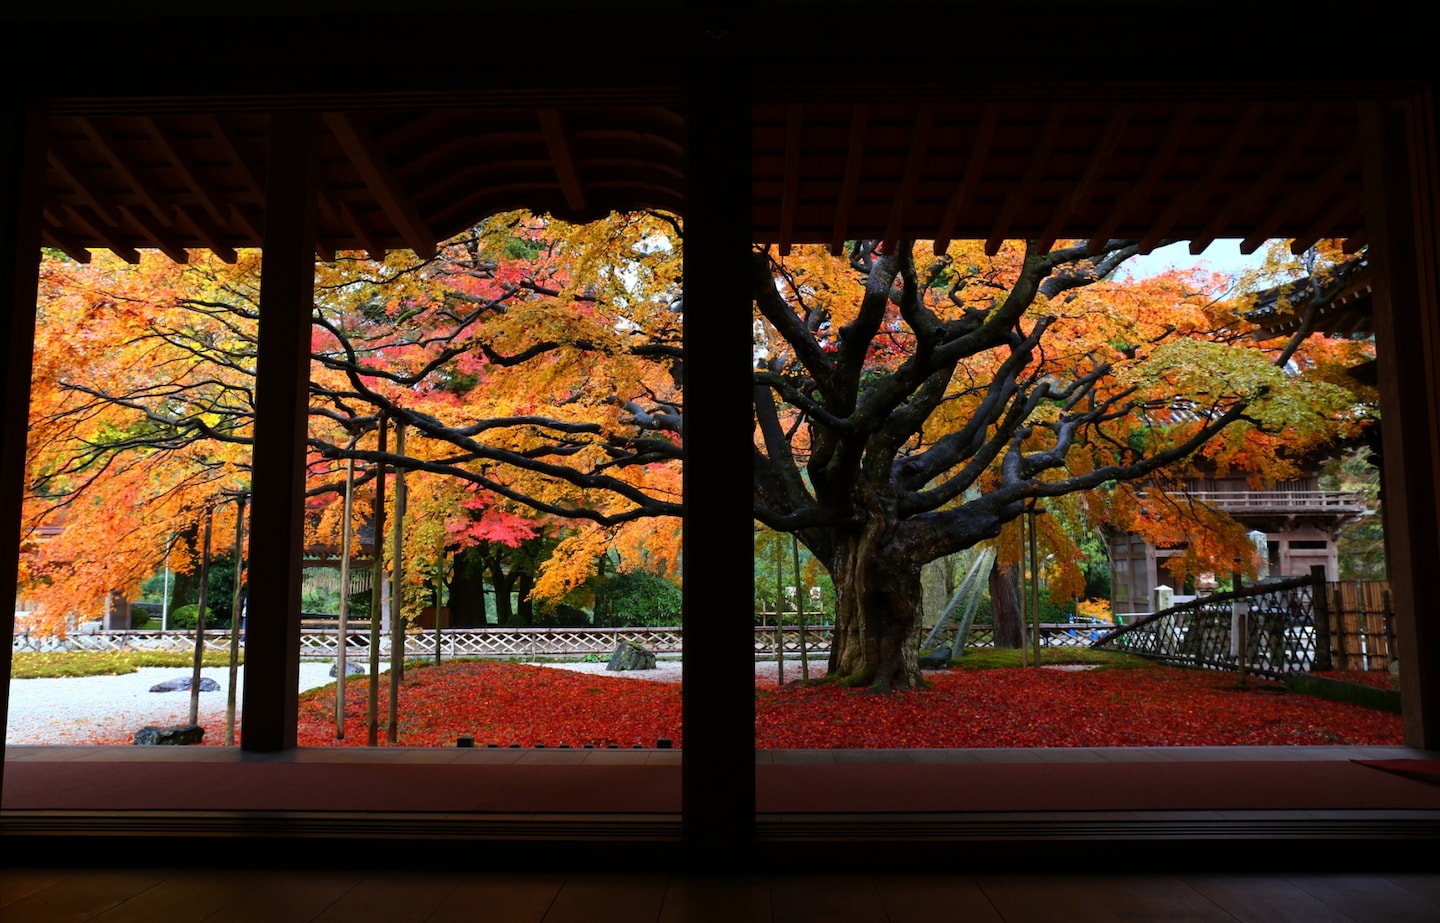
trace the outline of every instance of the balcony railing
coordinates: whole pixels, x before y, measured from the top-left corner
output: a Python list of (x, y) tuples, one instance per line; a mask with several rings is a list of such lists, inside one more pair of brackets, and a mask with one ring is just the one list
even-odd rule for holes
[(1177, 491), (1176, 496), (1198, 502), (1227, 513), (1272, 513), (1319, 513), (1337, 515), (1366, 513), (1369, 509), (1360, 494), (1340, 491), (1271, 489), (1246, 491)]

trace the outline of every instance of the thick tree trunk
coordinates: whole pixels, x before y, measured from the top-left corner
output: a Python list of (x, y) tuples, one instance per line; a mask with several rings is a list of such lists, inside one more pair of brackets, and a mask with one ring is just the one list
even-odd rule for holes
[(837, 593), (835, 632), (828, 669), (830, 675), (846, 682), (868, 685), (876, 691), (915, 688), (922, 682), (917, 657), (922, 632), (920, 563), (908, 560), (886, 541), (882, 526), (873, 521), (863, 531), (836, 545), (838, 549), (832, 571)]
[(999, 648), (1019, 649), (1023, 644), (1022, 617), (1019, 605), (1018, 567), (1014, 565), (1001, 567), (998, 563), (990, 570), (989, 583), (992, 619), (994, 628), (994, 647)]
[(449, 588), (451, 621), (451, 627), (485, 627), (487, 623), (484, 582), (484, 562), (478, 547), (470, 547), (457, 552)]

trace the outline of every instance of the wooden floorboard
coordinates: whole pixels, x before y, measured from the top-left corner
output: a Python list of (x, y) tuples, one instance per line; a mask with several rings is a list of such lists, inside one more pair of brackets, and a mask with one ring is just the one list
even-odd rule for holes
[(1440, 918), (1440, 903), (1419, 894), (1414, 890), (1380, 876), (1315, 875), (1311, 876), (1286, 876), (1286, 880), (1330, 906), (1358, 921), (1383, 920), (1393, 923), (1433, 923)]
[[(128, 869), (123, 871), (91, 870), (54, 873), (52, 882), (4, 906), (3, 920), (7, 923), (56, 923), (91, 920), (135, 896), (143, 893), (169, 877), (172, 872)], [(6, 871), (3, 877), (8, 879), (10, 873)]]
[(1278, 876), (1258, 874), (1257, 875), (1184, 875), (1184, 881), (1241, 923), (1356, 923), (1351, 918)]
[(569, 875), (544, 918), (545, 923), (653, 923), (659, 919), (666, 892), (666, 877), (662, 875), (632, 874), (611, 875)]
[(209, 870), (203, 872), (174, 874), (127, 898), (121, 903), (97, 915), (94, 919), (106, 923), (149, 923), (161, 920), (171, 923), (197, 923), (212, 917), (230, 904), (241, 899), (247, 890), (263, 884), (263, 880), (244, 872)]
[[(543, 873), (510, 875), (487, 873), (482, 870), (472, 873), (447, 873), (456, 880), (455, 886), (425, 923), (472, 923), (479, 918), (512, 923), (542, 923), (564, 884), (564, 875)], [(353, 918), (358, 923), (362, 918)]]
[[(1175, 875), (1079, 874), (673, 875), (655, 873), (597, 874), (313, 870), (164, 869), (0, 869), (0, 917), (5, 923), (238, 921), (382, 923), (455, 923), (480, 919), (520, 923), (713, 923), (915, 923), (946, 919), (978, 923), (1026, 923), (1062, 920), (1072, 923), (1429, 923), (1440, 919), (1440, 875), (1313, 875), (1233, 874)], [(1086, 857), (1057, 856), (1056, 862)]]
[(888, 876), (877, 878), (875, 884), (888, 920), (892, 923), (934, 923), (938, 920), (954, 920), (969, 923), (1003, 923), (1003, 919), (978, 883), (970, 876), (914, 875), (910, 876)]
[(1092, 891), (1099, 902), (1126, 923), (1235, 923), (1236, 917), (1180, 878), (1160, 875), (1150, 876), (1109, 876), (1095, 883)]
[(830, 923), (869, 923), (886, 920), (884, 908), (873, 877), (861, 875), (806, 875), (771, 877), (772, 919), (776, 921), (826, 921)]
[(764, 876), (688, 876), (671, 878), (667, 883), (665, 898), (660, 917), (660, 923), (732, 923), (739, 920), (769, 923), (773, 918), (770, 882)]

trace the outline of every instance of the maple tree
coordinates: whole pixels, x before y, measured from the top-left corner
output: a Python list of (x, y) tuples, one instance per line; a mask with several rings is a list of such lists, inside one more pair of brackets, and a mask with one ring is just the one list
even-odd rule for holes
[(1294, 373), (1302, 335), (1275, 350), (1250, 340), (1241, 302), (1216, 301), (1214, 280), (1176, 271), (1136, 282), (1115, 273), (1138, 248), (1132, 241), (1108, 241), (1092, 253), (1083, 242), (1046, 249), (1011, 241), (989, 255), (979, 242), (956, 242), (940, 254), (903, 242), (856, 241), (844, 259), (804, 246), (785, 256), (760, 250), (753, 261), (756, 333), (754, 485), (757, 519), (771, 528), (794, 532), (825, 565), (836, 585), (836, 627), (829, 672), (845, 681), (882, 690), (919, 684), (920, 566), (983, 541), (999, 541), (1003, 562), (1020, 558), (1018, 519), (1043, 500), (1048, 514), (1034, 518), (1056, 565), (1050, 585), (1068, 596), (1084, 584), (1067, 521), (1102, 519), (1131, 529), (1183, 529), (1193, 563), (1234, 559), (1244, 531), (1208, 509), (1181, 521), (1159, 475), (1194, 457), (1216, 466), (1240, 465), (1256, 478), (1276, 477), (1294, 462), (1296, 450), (1330, 438), (1351, 420), (1352, 392), (1319, 376)]
[[(535, 596), (557, 600), (585, 585), (602, 550), (619, 549), (622, 565), (678, 573), (678, 532), (646, 521), (679, 513), (680, 402), (678, 285), (679, 224), (664, 215), (636, 214), (575, 226), (518, 212), (494, 217), (442, 246), (433, 260), (398, 251), (379, 259), (352, 253), (316, 266), (312, 351), (308, 542), (338, 547), (346, 461), (358, 464), (352, 528), (372, 517), (378, 466), (405, 469), (409, 491), (404, 596), (409, 612), (431, 603), (432, 575), (449, 554), (477, 548), (509, 550), (543, 539), (554, 549), (530, 575)], [(62, 628), (72, 613), (90, 614), (112, 589), (129, 589), (158, 568), (157, 554), (228, 490), (248, 487), (255, 344), (259, 313), (259, 254), (243, 253), (235, 266), (197, 252), (183, 266), (148, 253), (134, 267), (103, 256), (84, 266), (51, 254), (44, 263), (36, 349), (27, 527), (33, 537), (64, 528), (45, 541), (32, 541), (26, 595), (38, 603), (42, 627)], [(381, 420), (407, 431), (403, 451), (396, 437), (380, 449)], [(195, 550), (179, 541), (172, 567), (187, 570)]]

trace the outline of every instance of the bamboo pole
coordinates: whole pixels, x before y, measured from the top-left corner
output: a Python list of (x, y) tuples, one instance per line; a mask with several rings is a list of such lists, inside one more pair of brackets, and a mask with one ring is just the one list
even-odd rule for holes
[[(345, 736), (345, 700), (348, 663), (348, 621), (350, 586), (350, 566), (352, 550), (352, 529), (351, 524), (353, 504), (354, 472), (354, 458), (350, 456), (347, 460), (343, 507), (343, 517), (341, 538), (340, 595), (337, 629), (335, 714), (336, 740), (343, 740)], [(354, 448), (357, 437), (352, 437), (350, 447)]]
[(783, 644), (784, 599), (783, 588), (783, 551), (780, 545), (779, 533), (775, 534), (775, 573), (777, 596), (776, 627), (776, 645), (777, 685), (783, 685), (785, 681), (785, 674)]
[(435, 618), (434, 628), (435, 632), (434, 639), (435, 646), (434, 659), (435, 665), (440, 665), (442, 658), (441, 646), (442, 642), (441, 617), (441, 606), (445, 561), (444, 562), (445, 552), (442, 544), (437, 560), (435, 575), (435, 604), (434, 608)]
[(189, 725), (198, 725), (199, 696), (203, 658), (205, 619), (205, 610), (207, 603), (207, 591), (213, 507), (206, 507), (201, 561), (193, 663), (190, 690)]
[(1022, 667), (1029, 667), (1028, 615), (1025, 554), (1024, 553), (1026, 538), (1025, 526), (1027, 517), (1022, 515), (1018, 520), (1020, 553), (1017, 565), (1017, 596), (1019, 612), (1020, 636), (1020, 662)]
[[(367, 713), (368, 746), (374, 747), (378, 745), (378, 709), (381, 629), (381, 606), (380, 591), (383, 578), (385, 466), (383, 460), (376, 464), (376, 489), (374, 511), (372, 578), (371, 584), (369, 674)], [(378, 418), (378, 452), (383, 458), (387, 445), (387, 421), (383, 413)]]
[(236, 494), (236, 523), (233, 555), (234, 567), (234, 584), (232, 597), (229, 672), (229, 683), (227, 694), (225, 746), (235, 746), (235, 724), (240, 638), (243, 623), (244, 607), (242, 589), (244, 525), (244, 518), (249, 494), (247, 490)]
[(799, 628), (801, 675), (802, 681), (808, 681), (809, 677), (808, 658), (808, 651), (806, 639), (806, 623), (804, 611), (804, 605), (807, 594), (805, 585), (802, 576), (798, 537), (792, 532), (792, 547), (797, 588), (797, 610), (799, 614)]
[(1040, 512), (1032, 505), (1028, 511), (1029, 527), (1030, 587), (1031, 599), (1031, 615), (1033, 622), (1033, 660), (1036, 667), (1040, 666), (1041, 658), (1040, 650), (1041, 640), (1041, 620), (1039, 598), (1039, 584), (1038, 539), (1036, 524), (1036, 517)]
[[(404, 677), (405, 633), (403, 623), (403, 548), (403, 523), (407, 498), (404, 469), (397, 465), (395, 471), (394, 514), (392, 518), (392, 588), (390, 596), (391, 652), (391, 673), (389, 687), (389, 745), (397, 745), (399, 736), (398, 716), (400, 687)], [(405, 428), (403, 422), (395, 421), (395, 452), (399, 457), (405, 454)]]

